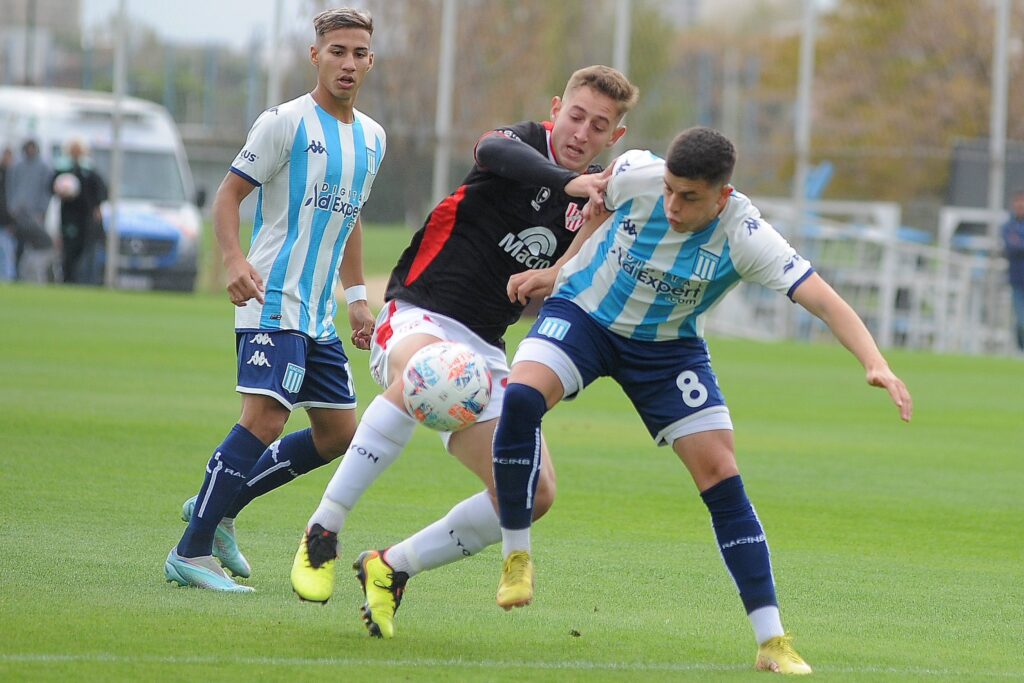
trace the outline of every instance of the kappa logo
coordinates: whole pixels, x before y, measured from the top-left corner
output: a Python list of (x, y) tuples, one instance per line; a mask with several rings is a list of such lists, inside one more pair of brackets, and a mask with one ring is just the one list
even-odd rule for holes
[(758, 219), (750, 217), (745, 219), (743, 224), (747, 229), (749, 237), (752, 233), (760, 228), (760, 223)]
[(320, 141), (314, 140), (309, 143), (309, 144), (305, 151), (310, 152), (317, 154), (327, 154), (326, 149)]
[(788, 259), (783, 268), (783, 274), (786, 274), (796, 266), (797, 262), (801, 260), (801, 256), (794, 254)]
[(264, 346), (270, 345), (268, 346), (274, 347), (275, 346), (269, 334), (265, 333), (258, 333), (253, 336), (249, 343)]
[(272, 367), (264, 352), (256, 350), (249, 359), (246, 364), (258, 367)]
[(278, 458), (281, 440), (279, 439), (270, 444), (267, 449), (271, 452), (272, 460), (276, 463), (278, 463)]
[(542, 226), (536, 226), (521, 231), (516, 235), (510, 232), (500, 240), (499, 245), (518, 262), (531, 269), (545, 268), (551, 265), (551, 259), (557, 250), (557, 240), (551, 230)]

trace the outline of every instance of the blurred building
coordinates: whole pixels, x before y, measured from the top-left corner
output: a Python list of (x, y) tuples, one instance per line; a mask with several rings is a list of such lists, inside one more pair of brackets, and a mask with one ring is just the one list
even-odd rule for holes
[(7, 84), (24, 84), (41, 85), (50, 84), (54, 73), (63, 62), (61, 55), (67, 48), (78, 47), (81, 13), (81, 0), (0, 0), (0, 82)]

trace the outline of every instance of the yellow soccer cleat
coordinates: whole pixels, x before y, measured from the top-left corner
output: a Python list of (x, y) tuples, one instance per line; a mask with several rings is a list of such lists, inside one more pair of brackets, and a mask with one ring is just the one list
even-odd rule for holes
[(532, 602), (534, 590), (534, 575), (533, 564), (528, 551), (514, 551), (506, 558), (503, 569), (497, 593), (497, 604), (507, 611), (515, 607), (522, 607), (528, 605)]
[(363, 621), (371, 636), (389, 639), (395, 634), (394, 616), (401, 603), (409, 576), (406, 572), (397, 572), (384, 560), (382, 551), (371, 550), (361, 553), (353, 565), (365, 596), (365, 602), (360, 609)]
[(332, 595), (335, 581), (335, 572), (334, 563), (337, 556), (338, 533), (327, 531), (320, 524), (315, 524), (304, 532), (294, 559), (291, 574), (291, 581), (294, 592), (304, 601), (326, 603)]
[(758, 671), (767, 671), (784, 674), (802, 675), (811, 674), (812, 669), (795, 650), (792, 645), (792, 637), (787, 634), (769, 639), (759, 647), (755, 667)]

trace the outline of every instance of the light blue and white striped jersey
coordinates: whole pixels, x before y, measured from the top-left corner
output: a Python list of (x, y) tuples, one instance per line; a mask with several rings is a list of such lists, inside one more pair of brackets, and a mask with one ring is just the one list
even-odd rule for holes
[(261, 113), (251, 129), (244, 147), (232, 163), (231, 171), (259, 187), (252, 239), (247, 259), (265, 280), (265, 305), (252, 300), (236, 310), (235, 327), (240, 330), (297, 330), (321, 342), (336, 338), (334, 318), (337, 307), (334, 295), (345, 244), (368, 197), (386, 146), (385, 132), (379, 124), (356, 109), (354, 123), (341, 123), (317, 105), (310, 93)]
[(703, 336), (704, 320), (709, 309), (741, 280), (753, 281), (791, 296), (794, 288), (814, 271), (811, 267), (760, 214), (747, 197), (734, 190), (717, 219), (699, 232), (685, 233), (672, 230), (664, 211), (664, 160), (647, 151), (630, 150), (616, 160), (606, 194), (606, 205), (615, 212), (585, 243), (578, 254), (560, 270), (553, 295), (570, 300), (590, 314), (597, 322), (618, 335), (638, 340), (661, 341)]

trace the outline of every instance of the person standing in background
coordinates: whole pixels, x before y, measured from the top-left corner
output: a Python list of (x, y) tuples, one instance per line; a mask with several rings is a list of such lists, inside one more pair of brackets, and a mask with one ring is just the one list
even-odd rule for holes
[(1008, 261), (1008, 275), (1011, 288), (1015, 321), (1016, 343), (1019, 351), (1024, 351), (1024, 190), (1014, 193), (1011, 205), (1011, 219), (1003, 225), (1001, 231), (1006, 257)]
[(84, 284), (101, 284), (102, 280), (97, 251), (104, 243), (104, 233), (100, 206), (107, 198), (107, 187), (102, 178), (92, 166), (87, 145), (83, 140), (73, 139), (66, 146), (67, 155), (56, 169), (53, 188), (61, 202), (61, 214), (60, 231), (62, 242), (63, 278), (65, 282)]
[(23, 144), (23, 157), (10, 168), (6, 180), (6, 192), (7, 206), (13, 220), (17, 244), (17, 277), (22, 280), (39, 283), (47, 283), (52, 268), (53, 240), (45, 229), (45, 214), (51, 198), (53, 174), (52, 169), (40, 158), (38, 144), (32, 139)]
[(0, 281), (13, 281), (16, 277), (16, 256), (17, 242), (15, 238), (13, 221), (8, 208), (6, 193), (7, 174), (13, 162), (13, 153), (10, 148), (4, 148), (0, 157)]

